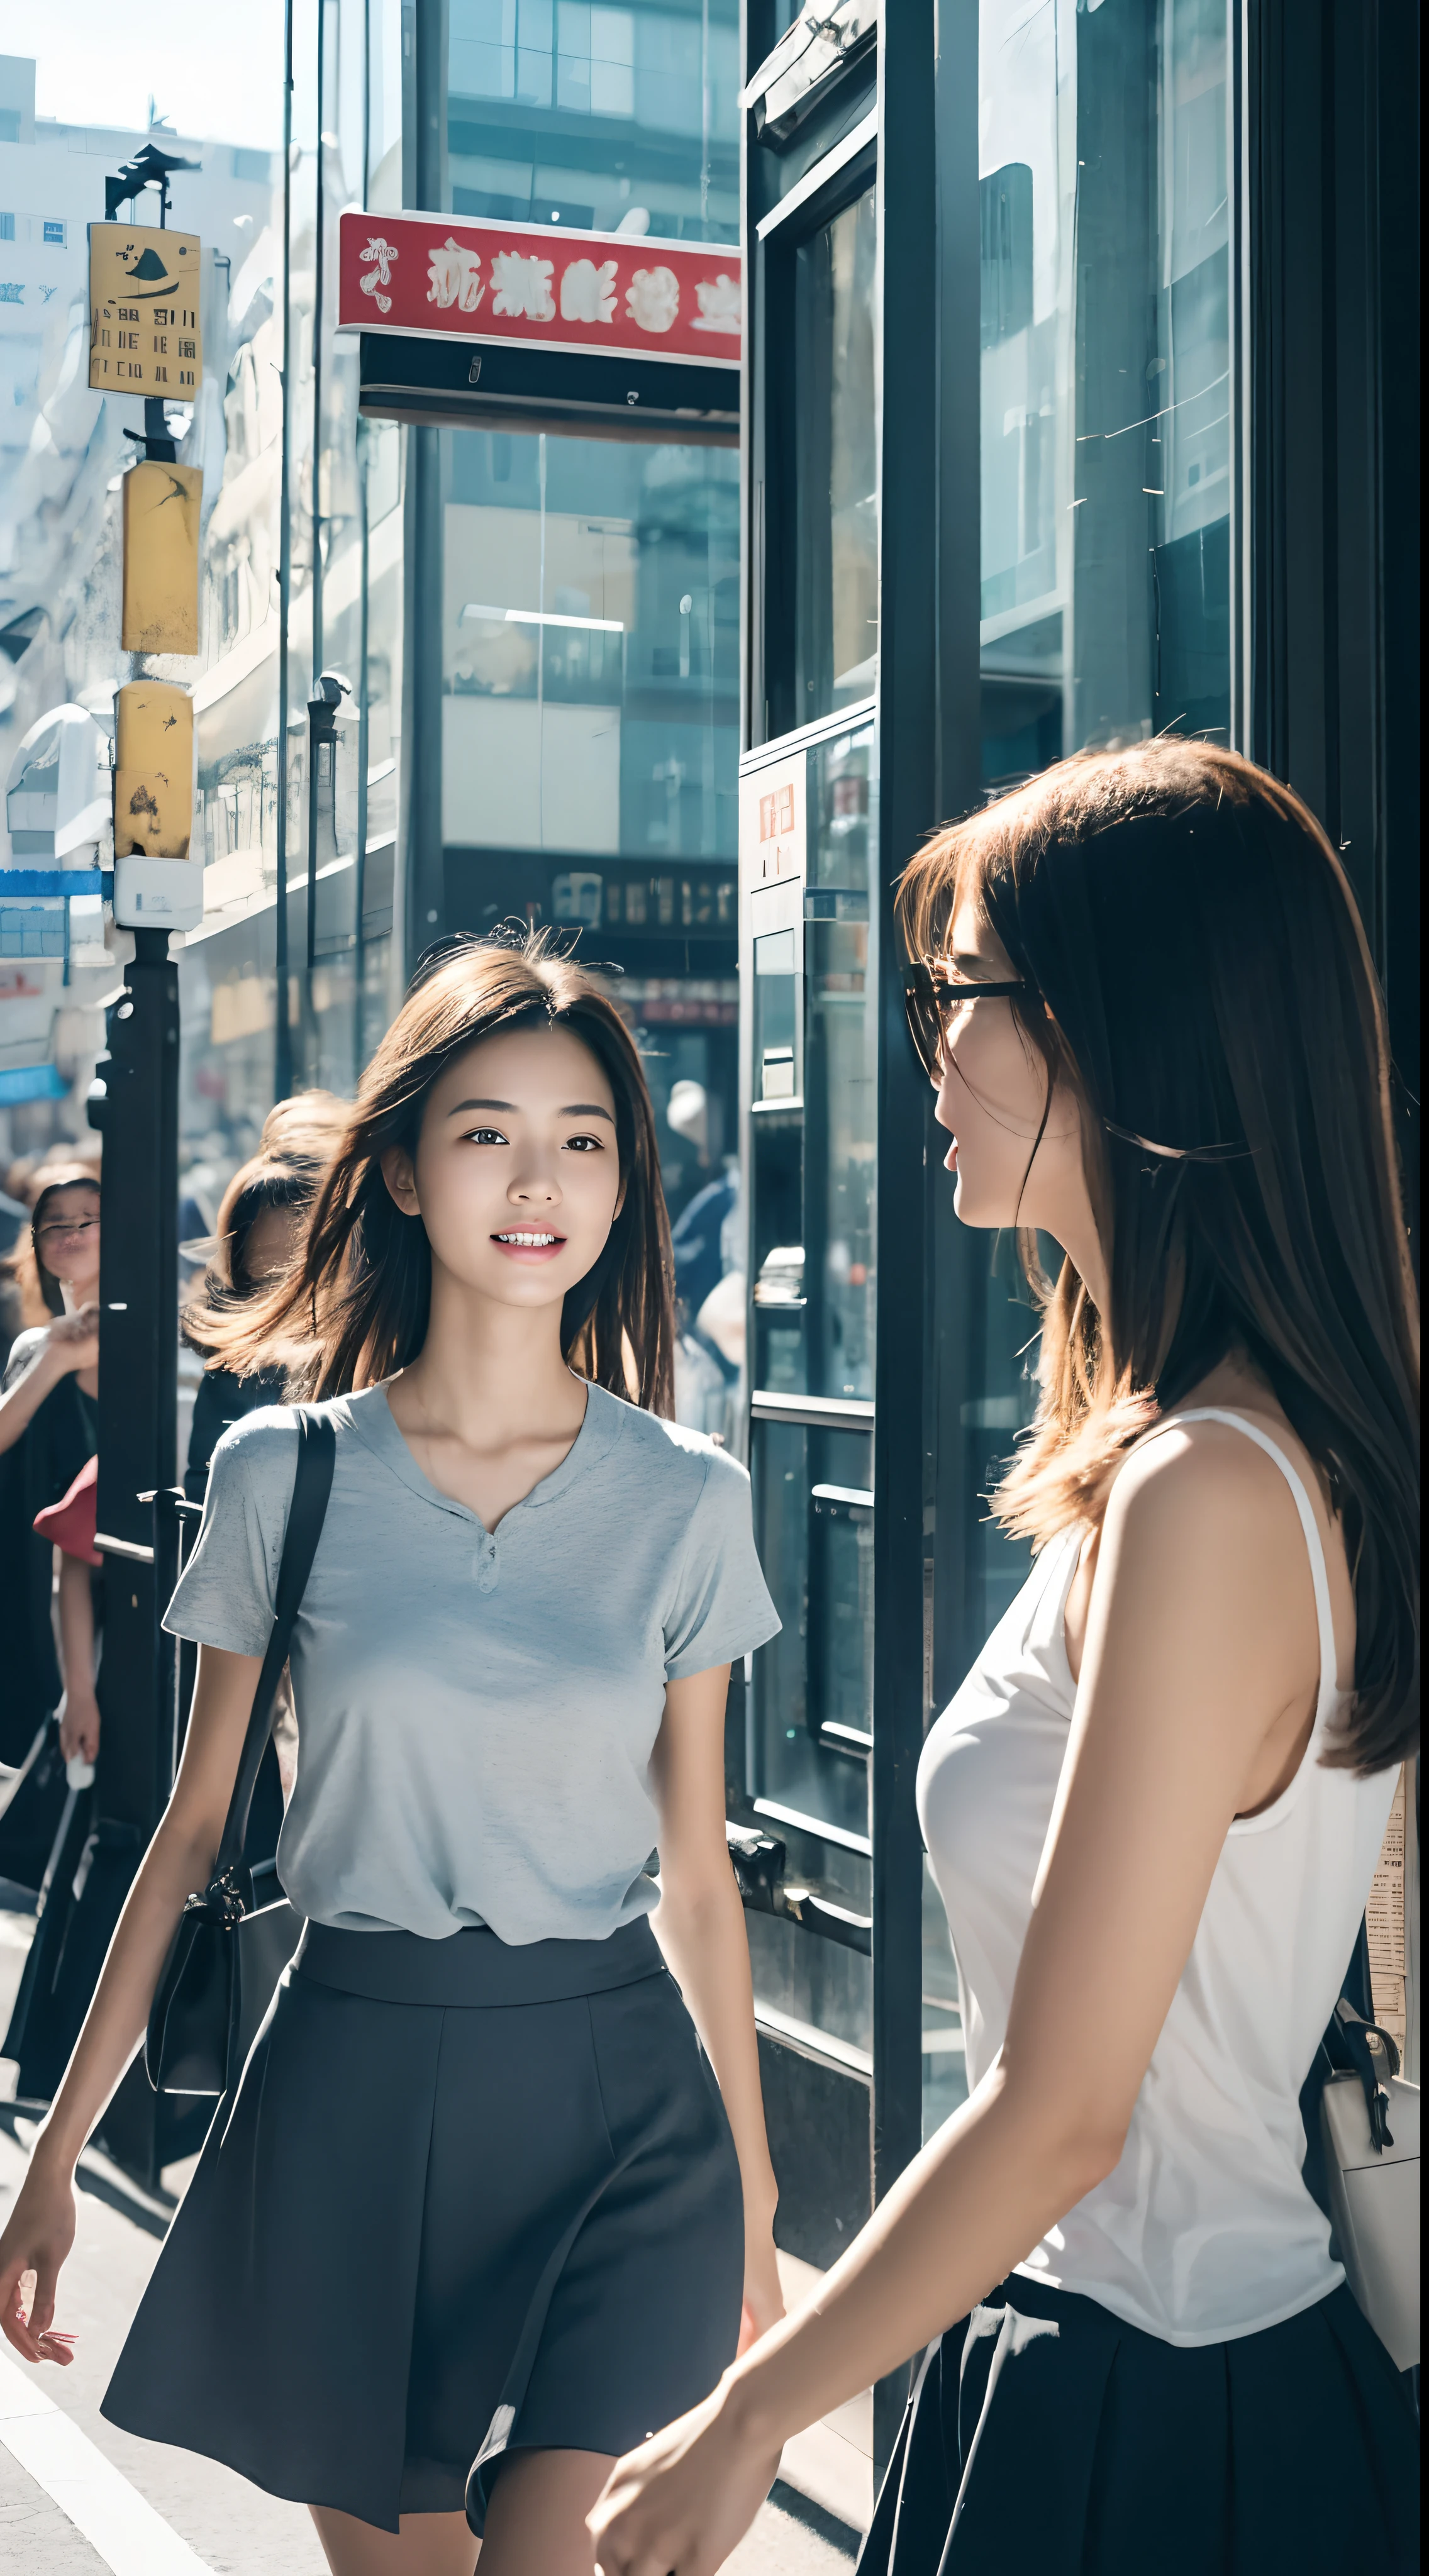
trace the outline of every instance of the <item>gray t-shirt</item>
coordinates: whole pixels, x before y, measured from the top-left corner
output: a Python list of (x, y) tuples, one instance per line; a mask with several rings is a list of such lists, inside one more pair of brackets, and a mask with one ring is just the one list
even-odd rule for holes
[[(322, 1406), (337, 1432), (330, 1506), (294, 1635), (291, 1664), (299, 1732), (298, 1776), (278, 1847), (279, 1879), (296, 1909), (323, 1924), (354, 1930), (402, 1929), (433, 1939), (486, 1923), (506, 1942), (605, 1937), (658, 1902), (644, 1867), (659, 1835), (649, 1760), (663, 1714), (665, 1681), (736, 1659), (780, 1627), (755, 1554), (747, 1473), (706, 1438), (637, 1409), (591, 1385), (583, 1425), (566, 1459), (488, 1533), (474, 1513), (430, 1484), (401, 1435), (381, 1386)], [(164, 1622), (173, 1633), (242, 1654), (262, 1654), (269, 1636), (299, 1438), (291, 1409), (258, 1410), (225, 1432), (214, 1453), (202, 1531)]]

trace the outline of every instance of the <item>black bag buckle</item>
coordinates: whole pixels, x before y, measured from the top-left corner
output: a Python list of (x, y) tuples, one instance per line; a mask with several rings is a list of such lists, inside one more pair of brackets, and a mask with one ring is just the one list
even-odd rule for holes
[(1343, 1994), (1336, 2003), (1333, 2026), (1350, 2068), (1358, 2076), (1365, 2097), (1372, 2143), (1377, 2153), (1395, 2143), (1388, 2124), (1391, 2080), (1400, 2072), (1400, 2053), (1392, 2035), (1380, 2026), (1365, 2020)]

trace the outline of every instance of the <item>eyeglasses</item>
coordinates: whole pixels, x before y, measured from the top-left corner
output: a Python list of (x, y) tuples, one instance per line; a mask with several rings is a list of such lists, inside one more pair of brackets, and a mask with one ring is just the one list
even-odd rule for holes
[(1032, 998), (1036, 988), (1025, 978), (986, 981), (956, 978), (938, 959), (923, 958), (906, 965), (902, 977), (908, 1024), (919, 1061), (933, 1082), (941, 1079), (950, 1030), (956, 1013), (966, 1004), (986, 999)]
[(87, 1220), (72, 1222), (54, 1220), (44, 1222), (35, 1230), (38, 1239), (63, 1239), (78, 1240), (99, 1228), (99, 1219), (93, 1218)]

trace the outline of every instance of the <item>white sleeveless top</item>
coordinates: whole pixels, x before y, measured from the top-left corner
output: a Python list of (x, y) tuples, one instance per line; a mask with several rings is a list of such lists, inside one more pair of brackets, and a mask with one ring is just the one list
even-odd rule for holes
[[(1309, 1549), (1319, 1630), (1320, 1683), (1312, 1736), (1292, 1783), (1269, 1808), (1230, 1827), (1180, 1982), (1145, 2075), (1119, 2162), (1017, 2269), (1098, 2301), (1115, 2315), (1177, 2346), (1195, 2346), (1260, 2331), (1314, 2304), (1344, 2277), (1330, 2253), (1328, 2224), (1300, 2178), (1306, 2143), (1297, 2098), (1341, 1986), (1378, 1860), (1397, 1775), (1393, 1767), (1366, 1780), (1320, 1763), (1326, 1733), (1342, 1706), (1323, 1540), (1302, 1480), (1278, 1444), (1241, 1415), (1207, 1406), (1171, 1417), (1153, 1433), (1205, 1419), (1233, 1426), (1274, 1460), (1292, 1490)], [(1083, 1536), (1073, 1529), (1049, 1545), (925, 1743), (917, 1780), (918, 1817), (948, 1917), (959, 1975), (970, 2089), (985, 2075), (1002, 2046), (1035, 1883), (1065, 1756), (1076, 1694), (1064, 1640), (1064, 1612)], [(1095, 2052), (1100, 2021), (1117, 2010), (1115, 1993), (1084, 1998), (1085, 2046)]]

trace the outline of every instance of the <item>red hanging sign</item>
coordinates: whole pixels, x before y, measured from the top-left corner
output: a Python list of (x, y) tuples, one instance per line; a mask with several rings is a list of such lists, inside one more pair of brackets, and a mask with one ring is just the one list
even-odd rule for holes
[(576, 231), (572, 228), (417, 214), (382, 215), (345, 210), (340, 225), (339, 327), (411, 336), (583, 351), (738, 368), (742, 326), (741, 262), (738, 247)]

